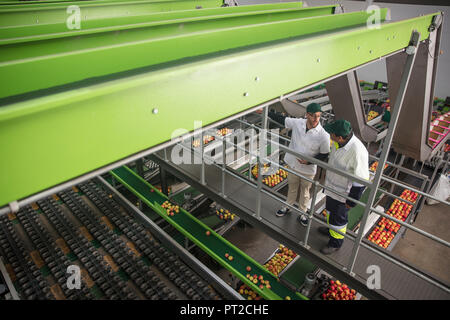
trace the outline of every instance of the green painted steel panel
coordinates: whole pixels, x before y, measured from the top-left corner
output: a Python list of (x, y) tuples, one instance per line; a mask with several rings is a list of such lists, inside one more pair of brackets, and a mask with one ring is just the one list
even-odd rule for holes
[[(258, 14), (244, 17), (230, 17), (187, 22), (176, 22), (172, 23), (156, 22), (145, 28), (130, 28), (107, 32), (90, 32), (84, 36), (73, 36), (24, 42), (0, 46), (0, 72), (3, 78), (8, 79), (0, 88), (0, 98), (6, 97), (67, 84), (82, 80), (164, 63), (171, 61), (273, 41), (309, 35), (326, 31), (365, 25), (369, 14), (362, 12), (306, 18), (292, 18), (315, 12), (315, 10), (296, 11), (265, 15)], [(44, 74), (50, 70), (55, 74), (50, 77), (40, 77), (30, 76), (30, 69), (37, 74)], [(287, 16), (292, 19), (284, 20)]]
[[(19, 9), (17, 12), (24, 12), (35, 9), (37, 13), (50, 8), (58, 9), (56, 8), (66, 8), (71, 5), (76, 5), (82, 8), (101, 6), (128, 5), (151, 3), (164, 3), (168, 4), (170, 8), (182, 10), (186, 8), (192, 8), (192, 1), (203, 8), (210, 7), (210, 3), (214, 0), (91, 0), (89, 1), (85, 0), (75, 1), (48, 1), (42, 2), (40, 1), (17, 4), (6, 4), (0, 7), (0, 11)], [(216, 0), (219, 6), (223, 4), (223, 1)], [(159, 5), (158, 6), (162, 11), (168, 11)], [(186, 4), (182, 6), (181, 1)], [(187, 3), (188, 7), (185, 6)]]
[[(153, 12), (167, 12), (177, 10), (193, 10), (200, 6), (203, 8), (217, 8), (221, 6), (223, 2), (222, 0), (192, 0), (188, 1), (165, 1), (161, 2), (147, 1), (130, 1), (103, 3), (78, 2), (74, 4), (80, 9), (81, 26), (88, 20), (111, 17), (130, 16), (146, 14)], [(0, 27), (44, 24), (55, 23), (65, 23), (76, 12), (68, 8), (70, 2), (57, 5), (53, 4), (48, 5), (44, 4), (40, 4), (33, 8), (22, 6), (18, 8), (13, 8), (10, 6), (0, 6)]]
[[(302, 9), (300, 4), (294, 7), (288, 3), (276, 3), (270, 4), (230, 7), (208, 8), (200, 10), (187, 10), (164, 12), (140, 13), (139, 15), (127, 16), (129, 15), (122, 16), (108, 17), (92, 19), (84, 19), (80, 25), (80, 30), (68, 28), (66, 23), (67, 15), (64, 11), (61, 14), (61, 18), (57, 21), (49, 23), (42, 23), (30, 25), (18, 25), (0, 27), (0, 39), (28, 37), (45, 34), (66, 33), (66, 34), (75, 33), (81, 30), (85, 31), (90, 29), (111, 27), (112, 26), (123, 26), (133, 24), (144, 24), (150, 22), (192, 18), (202, 19), (204, 17), (212, 17), (219, 18), (224, 15), (231, 15), (236, 16), (253, 14), (257, 12), (263, 12), (267, 14), (296, 9)], [(316, 15), (327, 14), (333, 13), (323, 7), (317, 7), (310, 11), (312, 17), (316, 11)], [(336, 6), (330, 6), (335, 8)]]
[[(172, 216), (168, 216), (165, 210), (161, 206), (168, 198), (126, 166), (111, 171), (112, 175), (128, 189), (138, 197), (180, 232), (187, 237), (224, 267), (229, 270), (249, 286), (256, 292), (266, 299), (273, 299), (278, 300), (283, 299), (287, 296), (297, 300), (306, 298), (298, 293), (296, 293), (285, 287), (281, 283), (277, 281), (277, 278), (257, 262), (193, 216), (188, 212), (181, 208), (179, 213)], [(248, 273), (252, 274), (263, 275), (264, 279), (270, 281), (271, 289), (261, 289), (245, 277)], [(227, 253), (235, 258), (231, 262), (224, 255)], [(247, 265), (251, 267), (252, 271), (248, 272), (246, 269)], [(207, 236), (205, 231), (210, 231), (211, 235)]]
[[(64, 4), (71, 3), (69, 4), (96, 3), (102, 3), (119, 2), (123, 2), (127, 0), (78, 0), (80, 1), (72, 0), (46, 0), (38, 1), (40, 0), (35, 1), (21, 0), (3, 0), (5, 1), (0, 1), (0, 5), (15, 5), (18, 7), (23, 7), (25, 6), (30, 7), (34, 7), (38, 5), (49, 4)], [(155, 2), (174, 1), (178, 1), (176, 0), (132, 0), (135, 1), (148, 1)]]
[[(382, 25), (379, 29), (356, 28), (351, 30), (325, 33), (314, 36), (208, 55), (182, 62), (174, 62), (150, 69), (143, 73), (37, 98), (0, 107), (0, 205), (23, 198), (169, 140), (175, 129), (184, 128), (189, 131), (194, 130), (194, 120), (202, 120), (203, 125), (208, 125), (285, 94), (322, 81), (332, 76), (369, 62), (408, 46), (413, 29), (420, 32), (422, 40), (429, 37), (428, 29), (434, 15), (426, 15), (420, 17)], [(158, 114), (152, 114), (153, 108), (158, 108)], [(2, 77), (2, 85), (8, 80)]]

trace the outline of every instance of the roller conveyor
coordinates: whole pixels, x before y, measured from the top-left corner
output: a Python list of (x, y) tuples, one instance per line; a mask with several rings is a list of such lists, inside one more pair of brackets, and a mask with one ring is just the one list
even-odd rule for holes
[[(241, 210), (235, 212), (243, 219), (258, 227), (270, 233), (273, 238), (285, 244), (298, 253), (319, 266), (317, 259), (327, 259), (318, 252), (328, 241), (328, 237), (320, 235), (317, 231), (318, 223), (313, 221), (308, 244), (311, 248), (307, 250), (298, 243), (304, 240), (305, 229), (296, 221), (297, 215), (291, 214), (282, 218), (276, 217), (275, 213), (281, 204), (272, 198), (262, 194), (261, 205), (261, 220), (256, 223), (250, 212), (256, 212), (256, 197), (254, 188), (230, 175), (226, 175), (226, 200), (216, 195), (220, 194), (222, 171), (214, 166), (206, 166), (205, 171), (207, 186), (198, 183), (200, 176), (200, 165), (179, 165), (175, 166), (155, 155), (153, 159), (176, 176), (184, 179), (200, 191), (210, 196), (215, 193), (216, 201), (228, 206), (233, 205)], [(450, 295), (442, 289), (433, 285), (365, 248), (361, 246), (354, 269), (355, 278), (342, 279), (356, 288), (355, 279), (360, 283), (358, 287), (362, 293), (361, 283), (365, 284), (368, 275), (366, 271), (369, 265), (376, 265), (380, 266), (382, 277), (382, 289), (375, 291), (383, 297), (391, 299), (450, 299)], [(353, 244), (350, 239), (346, 239), (342, 248), (330, 256), (332, 263), (345, 268), (349, 260)]]
[[(0, 217), (0, 253), (3, 257), (12, 282), (17, 289), (21, 299), (80, 300), (93, 299), (97, 300), (160, 299), (204, 299), (208, 300), (220, 298), (210, 286), (214, 282), (207, 282), (197, 275), (200, 268), (188, 268), (182, 260), (165, 247), (167, 243), (160, 244), (139, 222), (131, 218), (125, 208), (119, 206), (113, 197), (92, 181), (67, 190), (25, 208), (14, 215)], [(68, 265), (80, 266), (83, 276), (81, 290), (72, 290), (66, 286)]]

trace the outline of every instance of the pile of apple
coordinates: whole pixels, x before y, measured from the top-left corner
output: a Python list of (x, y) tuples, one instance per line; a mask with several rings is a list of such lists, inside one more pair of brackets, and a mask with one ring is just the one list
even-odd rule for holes
[[(258, 276), (257, 274), (250, 275), (252, 274), (247, 274), (246, 277), (248, 279), (256, 285), (259, 286), (260, 289), (263, 290), (264, 288), (271, 289), (270, 283), (268, 280), (264, 280), (263, 274)], [(249, 272), (249, 268), (251, 271), (251, 269), (248, 265), (247, 269)], [(259, 285), (258, 284), (259, 282)]]
[(216, 209), (216, 215), (222, 220), (228, 221), (229, 220), (234, 220), (235, 216), (236, 215), (232, 213), (228, 210), (222, 208), (220, 209)]
[(167, 215), (172, 216), (173, 216), (177, 213), (179, 213), (179, 206), (173, 204), (168, 201), (166, 201), (160, 206), (165, 209), (166, 209)]
[(368, 115), (368, 121), (369, 121), (375, 118), (379, 115), (379, 113), (375, 111), (370, 111)]
[(339, 280), (335, 281), (334, 280), (330, 280), (328, 290), (322, 294), (321, 297), (324, 300), (356, 300), (356, 292), (354, 289), (350, 289), (346, 284), (342, 284)]
[[(253, 177), (258, 178), (258, 164), (256, 165), (252, 168), (252, 173)], [(270, 168), (270, 164), (263, 164), (263, 168), (262, 173), (264, 175), (268, 172)]]
[(278, 175), (274, 174), (267, 177), (262, 180), (263, 183), (270, 187), (273, 187), (277, 185), (283, 181), (285, 179), (281, 177)]
[(280, 244), (279, 247), (278, 251), (276, 253), (264, 266), (267, 270), (276, 276), (278, 276), (281, 271), (286, 268), (286, 267), (297, 255), (296, 253)]
[(410, 190), (406, 189), (405, 189), (400, 196), (400, 198), (404, 199), (410, 202), (415, 203), (417, 199), (418, 195), (419, 194)]
[[(369, 169), (370, 171), (375, 172), (378, 166), (378, 161), (376, 161), (373, 163), (372, 164)], [(388, 164), (385, 164), (384, 168), (385, 170), (388, 166)]]
[[(394, 238), (400, 229), (401, 225), (389, 219), (382, 217), (379, 221), (377, 225), (368, 237), (371, 242), (376, 243), (379, 247), (387, 248)], [(409, 215), (412, 209), (412, 205), (398, 199), (395, 199), (386, 213), (391, 216), (401, 221), (405, 221)], [(417, 193), (407, 189), (405, 189), (399, 197), (412, 203), (416, 203), (418, 195)]]
[(216, 131), (216, 135), (219, 136), (225, 136), (231, 133), (232, 131), (232, 129), (226, 128), (221, 128), (223, 129), (219, 129)]
[(396, 234), (386, 229), (385, 230), (383, 226), (376, 226), (368, 237), (368, 240), (374, 243), (383, 248), (387, 248), (394, 238)]
[[(280, 168), (280, 169), (277, 170), (275, 174), (273, 174), (269, 175), (262, 179), (263, 183), (270, 187), (273, 187), (277, 185), (287, 178), (288, 173), (284, 170)], [(253, 167), (252, 172), (253, 176), (258, 179), (258, 165), (257, 165)], [(264, 173), (268, 172), (270, 165), (265, 164), (264, 166), (263, 173)]]
[[(215, 140), (215, 137), (210, 135), (206, 135), (204, 136), (203, 137), (203, 144), (205, 145)], [(200, 146), (200, 141), (199, 139), (195, 139), (192, 144), (194, 148), (196, 148)]]
[(248, 298), (246, 299), (248, 300), (262, 300), (262, 297), (260, 296), (254, 291), (245, 284), (242, 284), (239, 288), (238, 292), (243, 296)]

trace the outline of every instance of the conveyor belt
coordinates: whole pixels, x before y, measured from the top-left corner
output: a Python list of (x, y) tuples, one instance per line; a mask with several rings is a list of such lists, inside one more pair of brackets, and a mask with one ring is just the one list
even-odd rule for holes
[[(288, 296), (294, 299), (307, 299), (298, 293), (295, 293), (278, 282), (276, 277), (251, 258), (216, 233), (211, 229), (202, 223), (186, 211), (180, 208), (180, 212), (172, 216), (168, 216), (165, 211), (160, 205), (168, 199), (166, 196), (153, 187), (127, 167), (121, 167), (112, 171), (111, 174), (131, 191), (157, 212), (177, 229), (223, 266), (229, 270), (264, 298), (269, 299), (282, 299)], [(271, 289), (261, 289), (247, 278), (245, 274), (252, 274), (263, 275), (264, 279), (270, 282)], [(227, 253), (235, 258), (231, 262), (224, 255)], [(247, 266), (251, 266), (251, 272), (246, 270)], [(210, 231), (210, 236), (206, 235), (206, 231)]]
[[(366, 271), (369, 265), (376, 265), (380, 267), (381, 273), (381, 289), (375, 291), (388, 299), (450, 299), (450, 294), (445, 291), (382, 257), (361, 246), (353, 271), (356, 279), (365, 284), (368, 275)], [(304, 239), (306, 228), (302, 227), (296, 220), (296, 214), (291, 214), (283, 218), (278, 218), (275, 214), (281, 204), (268, 195), (262, 194), (261, 199), (261, 221), (267, 224), (273, 230), (278, 233), (277, 240), (290, 246), (292, 250), (300, 253), (305, 251), (304, 247), (297, 244)], [(256, 212), (256, 197), (254, 188), (234, 177), (226, 174), (226, 189), (227, 201), (247, 211)], [(177, 176), (192, 180), (190, 184), (200, 180), (200, 165), (174, 165), (163, 161), (156, 154), (153, 159)], [(214, 166), (205, 166), (206, 187), (199, 184), (194, 187), (205, 193), (213, 193), (220, 194), (222, 170)], [(327, 243), (328, 237), (320, 235), (317, 231), (319, 224), (313, 221), (308, 243), (311, 248), (308, 253), (311, 258), (311, 253), (323, 261), (324, 256), (317, 252)], [(347, 238), (342, 248), (338, 251), (329, 256), (332, 263), (342, 267), (347, 266), (352, 251), (353, 243)], [(297, 247), (291, 246), (292, 240), (296, 243)], [(352, 278), (342, 279), (347, 282), (352, 281)], [(248, 220), (243, 216), (239, 217)]]

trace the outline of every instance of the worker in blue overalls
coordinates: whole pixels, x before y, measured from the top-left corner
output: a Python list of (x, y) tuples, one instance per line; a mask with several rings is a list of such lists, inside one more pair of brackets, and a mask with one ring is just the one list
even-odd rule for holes
[[(328, 124), (324, 128), (330, 135), (332, 141), (332, 145), (328, 164), (333, 167), (354, 175), (365, 180), (369, 180), (369, 158), (367, 149), (361, 141), (353, 134), (351, 124), (345, 120), (337, 120)], [(324, 254), (330, 254), (338, 250), (342, 245), (344, 240), (344, 236), (335, 231), (339, 231), (345, 235), (348, 221), (348, 211), (355, 206), (354, 202), (343, 197), (329, 190), (325, 189), (326, 199), (327, 221), (329, 227), (320, 227), (318, 231), (329, 236), (329, 243), (320, 251)], [(355, 182), (348, 178), (328, 170), (326, 174), (325, 186), (341, 194), (347, 195), (353, 199), (359, 200), (365, 187)]]

